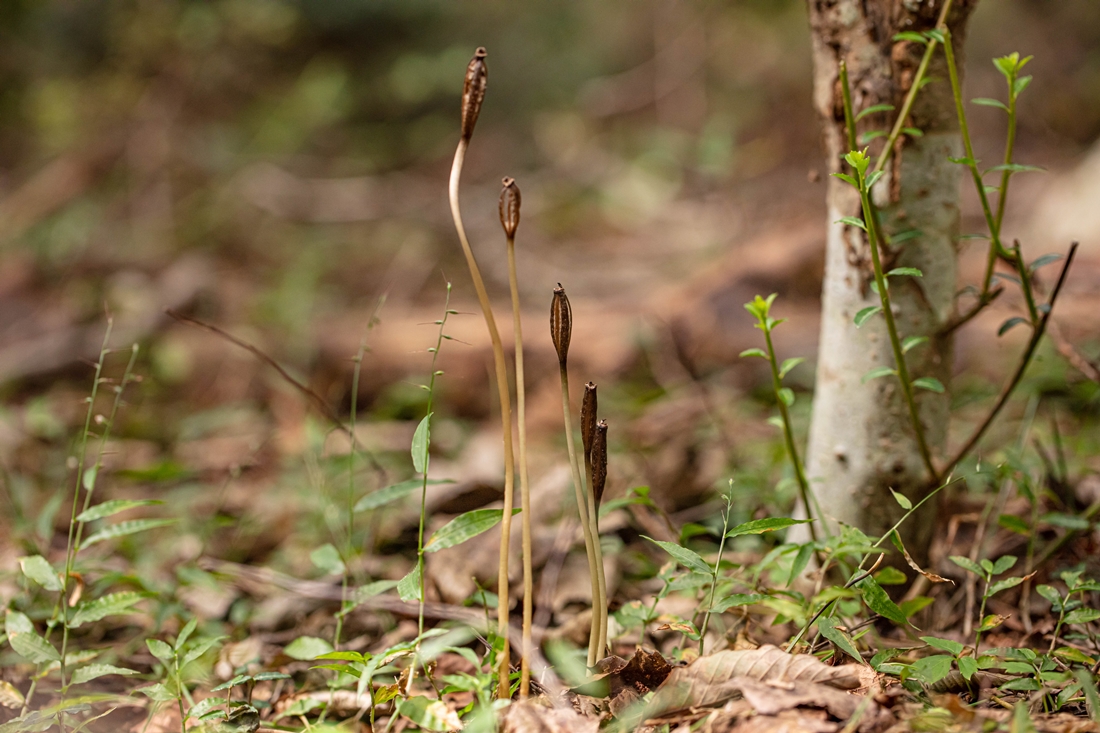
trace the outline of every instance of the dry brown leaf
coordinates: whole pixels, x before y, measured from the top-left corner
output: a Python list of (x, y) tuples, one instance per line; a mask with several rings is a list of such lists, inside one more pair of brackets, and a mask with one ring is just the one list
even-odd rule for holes
[(757, 681), (780, 680), (795, 682), (819, 683), (842, 689), (853, 689), (860, 686), (859, 664), (830, 667), (811, 655), (791, 655), (772, 645), (766, 645), (754, 650), (723, 651), (700, 658), (688, 666), (675, 668), (657, 691), (646, 711), (646, 717), (656, 717), (665, 712), (691, 707), (704, 707), (718, 705), (740, 694), (740, 688), (731, 682), (737, 678), (746, 677)]
[(846, 720), (852, 717), (863, 698), (847, 694), (829, 686), (810, 682), (791, 682), (783, 680), (774, 680), (763, 682), (740, 676), (730, 681), (731, 687), (735, 686), (739, 688), (745, 700), (749, 702), (758, 713), (765, 715), (774, 715), (784, 711), (800, 707), (824, 708), (835, 718)]
[(550, 708), (532, 700), (514, 703), (509, 706), (502, 719), (501, 733), (596, 733), (599, 727), (599, 719), (595, 717), (585, 717), (569, 708)]

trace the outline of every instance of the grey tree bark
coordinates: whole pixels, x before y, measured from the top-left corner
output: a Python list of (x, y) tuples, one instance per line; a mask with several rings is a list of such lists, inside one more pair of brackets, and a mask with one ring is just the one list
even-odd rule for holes
[[(866, 235), (858, 228), (835, 222), (844, 216), (861, 216), (858, 193), (840, 179), (828, 177), (828, 229), (822, 317), (813, 414), (807, 454), (808, 476), (825, 516), (879, 536), (902, 515), (887, 487), (917, 500), (927, 492), (930, 478), (922, 460), (900, 385), (893, 376), (862, 383), (862, 377), (875, 367), (895, 365), (885, 322), (879, 314), (857, 329), (852, 320), (862, 308), (878, 304)], [(950, 387), (952, 339), (937, 334), (955, 313), (959, 180), (963, 169), (947, 159), (961, 154), (962, 147), (942, 49), (934, 54), (927, 75), (937, 80), (920, 90), (906, 125), (922, 130), (923, 136), (900, 136), (884, 175), (872, 192), (887, 235), (916, 231), (915, 236), (882, 249), (884, 269), (915, 266), (925, 276), (892, 278), (890, 291), (901, 338), (924, 335), (930, 340), (906, 354), (912, 378), (931, 376)], [(829, 173), (847, 169), (842, 159), (848, 148), (839, 77), (839, 61), (846, 61), (855, 111), (887, 103), (900, 110), (925, 49), (921, 43), (892, 40), (898, 32), (934, 29), (945, 0), (808, 0), (814, 59), (814, 104), (822, 120)], [(950, 390), (943, 394), (918, 389), (919, 413), (929, 445), (934, 454), (945, 446)], [(902, 527), (906, 547), (918, 558), (925, 556), (933, 525), (934, 501)], [(966, 23), (978, 0), (955, 0), (948, 21), (960, 60)], [(896, 112), (873, 113), (856, 124), (859, 132), (890, 128)], [(871, 153), (877, 153), (885, 138), (871, 141)]]

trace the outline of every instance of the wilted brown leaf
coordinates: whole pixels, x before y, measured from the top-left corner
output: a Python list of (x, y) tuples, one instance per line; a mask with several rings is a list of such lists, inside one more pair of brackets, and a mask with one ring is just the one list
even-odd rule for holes
[(546, 707), (532, 700), (510, 704), (502, 719), (501, 733), (596, 733), (600, 720), (596, 717), (585, 717), (568, 708), (552, 708)]
[(646, 711), (647, 717), (655, 717), (665, 712), (691, 707), (704, 707), (717, 705), (741, 694), (738, 678), (747, 678), (758, 681), (785, 680), (790, 682), (817, 683), (840, 689), (853, 689), (860, 686), (860, 665), (844, 665), (830, 668), (812, 655), (791, 655), (772, 645), (766, 645), (754, 650), (724, 651), (700, 658), (686, 667), (675, 668), (657, 691)]

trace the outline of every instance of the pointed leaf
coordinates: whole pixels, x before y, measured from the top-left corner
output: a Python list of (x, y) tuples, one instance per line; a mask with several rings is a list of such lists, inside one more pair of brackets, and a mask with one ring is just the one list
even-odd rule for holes
[(892, 488), (889, 488), (895, 500), (901, 507), (903, 509), (907, 511), (912, 508), (912, 503), (910, 499), (903, 494), (896, 491)]
[(974, 674), (978, 671), (979, 667), (978, 662), (972, 657), (967, 656), (958, 658), (957, 663), (960, 672), (967, 681), (971, 680)]
[(843, 180), (848, 183), (854, 188), (858, 188), (858, 184), (855, 178), (850, 175), (843, 173), (832, 173), (831, 175)]
[(397, 586), (399, 597), (406, 602), (420, 601), (420, 565), (418, 564), (405, 576), (400, 580)]
[(855, 585), (861, 591), (864, 601), (871, 610), (903, 627), (907, 626), (908, 622), (905, 615), (876, 581), (869, 576)]
[(902, 341), (902, 352), (906, 353), (917, 346), (923, 344), (930, 339), (926, 336), (910, 336)]
[(857, 227), (866, 231), (866, 225), (862, 219), (856, 217), (846, 216), (837, 220), (833, 223), (842, 223), (851, 226)]
[(971, 100), (973, 104), (992, 107), (996, 107), (1008, 112), (1009, 108), (1002, 102), (998, 100), (989, 98), (976, 98)]
[(414, 470), (418, 473), (424, 474), (427, 470), (428, 458), (428, 449), (430, 441), (430, 421), (433, 413), (428, 413), (419, 423), (414, 433), (411, 446), (411, 454)]
[(902, 276), (923, 277), (923, 273), (920, 269), (911, 267), (900, 267), (891, 269), (886, 275), (889, 276)]
[(1014, 163), (996, 165), (988, 169), (985, 173), (993, 172), (1008, 171), (1013, 173), (1024, 172), (1045, 172), (1046, 169), (1041, 167)]
[[(725, 536), (729, 538), (751, 534), (761, 534), (787, 528), (795, 525), (809, 523), (809, 519), (795, 519), (784, 517), (771, 517), (745, 522), (730, 529)], [(706, 572), (710, 572), (709, 568)]]
[(117, 675), (128, 676), (140, 674), (137, 671), (108, 664), (97, 663), (85, 666), (78, 669), (74, 672), (71, 680), (71, 684), (81, 684), (106, 675)]
[(789, 407), (793, 405), (795, 401), (795, 393), (789, 388), (784, 387), (777, 391), (777, 398), (786, 406)]
[(674, 543), (656, 540), (650, 537), (642, 535), (643, 537), (657, 545), (663, 549), (682, 565), (690, 569), (709, 575), (714, 571), (704, 559), (696, 553), (688, 549)]
[(147, 639), (146, 642), (147, 647), (154, 657), (162, 661), (171, 661), (175, 656), (175, 652), (172, 647), (162, 640), (154, 639)]
[(78, 627), (84, 624), (99, 620), (107, 616), (129, 613), (134, 605), (146, 598), (146, 594), (138, 592), (126, 591), (107, 595), (91, 601), (82, 603), (70, 621), (70, 627)]
[(80, 545), (81, 550), (100, 542), (126, 536), (176, 523), (177, 519), (142, 519), (138, 520), (130, 520), (107, 526), (86, 538)]
[(126, 510), (138, 507), (156, 505), (161, 505), (165, 502), (158, 500), (124, 500), (120, 499), (106, 501), (91, 507), (76, 517), (78, 522), (89, 522), (108, 517)]
[(856, 648), (853, 641), (847, 632), (837, 627), (833, 618), (823, 616), (818, 621), (818, 629), (823, 636), (850, 657), (858, 662), (863, 662), (862, 656)]
[(800, 357), (793, 357), (784, 360), (779, 370), (780, 379), (784, 378), (790, 371), (798, 365), (804, 362), (806, 358)]
[[(503, 513), (502, 509), (479, 509), (467, 512), (456, 517), (437, 531), (423, 548), (426, 553), (434, 552), (456, 546), (492, 528), (501, 521)], [(518, 513), (520, 509), (515, 509), (512, 514)]]
[(997, 333), (998, 337), (1003, 335), (1017, 325), (1028, 323), (1027, 319), (1020, 317), (1013, 317), (1006, 320), (999, 328)]
[(963, 644), (952, 640), (928, 636), (922, 636), (921, 639), (931, 646), (942, 651), (945, 651), (955, 656), (960, 655), (966, 647)]
[(981, 577), (985, 577), (986, 573), (982, 568), (973, 561), (966, 557), (954, 555), (948, 558), (957, 565)]
[(938, 393), (945, 393), (945, 386), (937, 379), (932, 377), (922, 377), (913, 381), (912, 384), (914, 387), (931, 391)]
[(323, 655), (333, 652), (332, 646), (327, 640), (311, 636), (302, 636), (294, 640), (284, 648), (284, 653), (291, 658), (303, 661), (312, 661)]
[(22, 657), (35, 664), (41, 664), (60, 661), (60, 656), (56, 649), (48, 641), (37, 634), (33, 624), (26, 615), (9, 609), (6, 613), (5, 622), (5, 629), (8, 641), (14, 651)]
[[(398, 500), (423, 486), (423, 479), (418, 478), (401, 482), (373, 492), (368, 494), (358, 501), (354, 507), (353, 511), (358, 512), (375, 509)], [(452, 480), (427, 480), (427, 486), (456, 483)]]
[(59, 592), (63, 590), (60, 574), (56, 572), (45, 558), (39, 555), (34, 555), (20, 558), (19, 562), (24, 576), (41, 586), (48, 591)]
[(894, 106), (890, 104), (877, 104), (865, 108), (856, 115), (854, 119), (857, 122), (869, 115), (879, 112), (893, 111)]
[(861, 382), (864, 383), (882, 377), (892, 375), (896, 375), (896, 372), (893, 368), (885, 367), (879, 367), (868, 372), (862, 377)]
[(342, 575), (345, 571), (345, 565), (339, 551), (330, 543), (325, 543), (311, 552), (310, 555), (311, 562), (320, 570), (329, 575)]
[(756, 348), (753, 348), (742, 351), (739, 355), (741, 358), (754, 357), (758, 357), (766, 359), (768, 358), (766, 353), (762, 349)]
[(857, 328), (862, 326), (870, 317), (882, 310), (882, 306), (880, 305), (866, 307), (858, 311), (854, 318), (854, 322)]

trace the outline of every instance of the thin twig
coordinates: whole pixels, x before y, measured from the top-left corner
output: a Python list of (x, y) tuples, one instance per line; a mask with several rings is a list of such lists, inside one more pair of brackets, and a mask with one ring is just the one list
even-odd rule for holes
[(1078, 247), (1078, 243), (1074, 241), (1071, 245), (1061, 272), (1040, 319), (1013, 375), (1003, 388), (997, 401), (989, 413), (972, 435), (949, 461), (945, 463), (941, 470), (941, 475), (953, 469), (974, 447), (984, 434), (1004, 406), (1024, 374), (1045, 331), (1053, 310), (1057, 298), (1064, 283)]
[(1004, 292), (1004, 287), (998, 287), (988, 292), (984, 297), (980, 296), (977, 302), (966, 312), (957, 316), (944, 325), (936, 335), (940, 337), (945, 337), (950, 335), (960, 328), (965, 325), (978, 315)]

